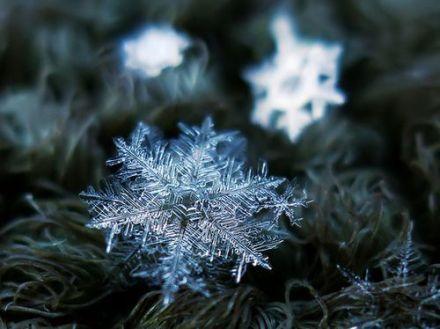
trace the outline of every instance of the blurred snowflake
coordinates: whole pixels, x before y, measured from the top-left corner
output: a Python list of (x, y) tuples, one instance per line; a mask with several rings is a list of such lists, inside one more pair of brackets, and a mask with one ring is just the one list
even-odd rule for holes
[(120, 166), (119, 173), (110, 180), (102, 191), (96, 191), (91, 187), (81, 195), (89, 205), (90, 213), (94, 216), (88, 226), (108, 231), (108, 253), (116, 236), (120, 239), (119, 247), (141, 258), (132, 271), (134, 275), (150, 278), (154, 284), (161, 285), (165, 303), (169, 303), (177, 290), (182, 286), (205, 293), (207, 283), (231, 271), (238, 283), (249, 263), (271, 269), (264, 251), (276, 247), (285, 235), (279, 227), (279, 219), (284, 213), (294, 225), (300, 220), (295, 216), (295, 208), (306, 205), (303, 196), (296, 197), (292, 184), (283, 183), (284, 179), (267, 176), (267, 167), (263, 164), (258, 173), (246, 168), (243, 158), (244, 148), (243, 139), (234, 132), (216, 133), (212, 122), (208, 117), (200, 127), (190, 127), (180, 123), (183, 135), (167, 144), (158, 130), (140, 123), (127, 142), (120, 138), (114, 140), (119, 154), (107, 164)]
[(245, 78), (251, 85), (256, 99), (251, 121), (266, 128), (276, 130), (284, 130), (288, 135), (291, 141), (295, 141), (305, 126), (324, 115), (326, 107), (330, 104), (342, 104), (345, 99), (344, 94), (335, 87), (338, 77), (338, 61), (342, 51), (341, 46), (327, 44), (323, 42), (311, 42), (300, 39), (293, 29), (290, 19), (286, 14), (278, 13), (272, 21), (272, 31), (277, 51), (274, 56), (261, 65), (248, 69), (244, 74)]
[(183, 59), (183, 53), (191, 44), (190, 39), (184, 34), (175, 30), (171, 27), (166, 25), (151, 25), (146, 27), (143, 31), (133, 38), (125, 40), (122, 45), (123, 54), (125, 67), (138, 72), (146, 77), (153, 77), (157, 76), (166, 68), (171, 67), (175, 67), (181, 64)]

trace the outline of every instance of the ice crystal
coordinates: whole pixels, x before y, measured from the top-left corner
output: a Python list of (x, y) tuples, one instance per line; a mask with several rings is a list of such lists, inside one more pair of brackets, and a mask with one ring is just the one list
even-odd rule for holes
[[(391, 282), (397, 282), (404, 285), (406, 284), (409, 276), (417, 272), (422, 266), (423, 262), (421, 261), (418, 249), (414, 247), (412, 236), (413, 232), (413, 222), (410, 221), (401, 238), (395, 241), (389, 246), (385, 252), (390, 255), (381, 259), (380, 264), (383, 274), (384, 279), (388, 279)], [(368, 269), (364, 280), (349, 270), (337, 265), (338, 269), (345, 278), (353, 285), (357, 287), (361, 291), (366, 294), (371, 294), (373, 290), (373, 284), (368, 279)]]
[(344, 293), (351, 299), (350, 323), (363, 323), (362, 327), (373, 327), (372, 323), (378, 323), (383, 327), (392, 327), (391, 324), (400, 323), (403, 318), (411, 319), (416, 327), (427, 328), (440, 320), (439, 314), (440, 308), (440, 284), (438, 271), (439, 267), (435, 265), (428, 267), (424, 266), (418, 248), (414, 245), (412, 237), (413, 223), (409, 222), (400, 238), (393, 243), (387, 248), (386, 253), (390, 255), (381, 260), (378, 265), (382, 272), (382, 279), (373, 281), (368, 279), (368, 270), (364, 280), (351, 271), (340, 266), (338, 268), (344, 277), (350, 282), (351, 286), (344, 289)]
[(292, 185), (279, 178), (268, 176), (266, 164), (257, 171), (245, 168), (243, 140), (234, 132), (217, 133), (214, 129), (212, 120), (207, 118), (200, 127), (180, 124), (181, 136), (167, 144), (158, 130), (140, 122), (128, 141), (121, 138), (116, 138), (117, 156), (106, 163), (111, 166), (120, 166), (118, 173), (109, 180), (100, 192), (91, 187), (81, 194), (88, 204), (93, 217), (88, 226), (108, 231), (107, 252), (113, 248), (115, 237), (120, 239), (119, 245), (129, 244), (129, 249), (142, 256), (142, 261), (136, 269), (134, 275), (149, 277), (153, 283), (161, 285), (165, 303), (170, 302), (175, 292), (183, 285), (197, 291), (205, 292), (209, 279), (230, 270), (238, 283), (249, 263), (271, 269), (268, 258), (262, 253), (277, 246), (283, 240), (283, 234), (279, 227), (279, 219), (284, 213), (293, 225), (299, 220), (295, 215), (295, 208), (305, 205), (303, 197), (295, 197)]
[(412, 235), (413, 228), (413, 224), (414, 223), (410, 222), (406, 235), (405, 241), (403, 242), (399, 253), (397, 257), (399, 261), (397, 269), (395, 270), (396, 276), (401, 278), (405, 283), (411, 271), (413, 266), (415, 267), (414, 263), (415, 264), (419, 262), (419, 256), (413, 246)]
[(335, 87), (338, 77), (338, 61), (342, 51), (341, 46), (317, 41), (312, 42), (301, 39), (294, 31), (289, 18), (286, 14), (277, 14), (272, 21), (272, 31), (276, 46), (276, 52), (274, 56), (263, 64), (245, 71), (244, 78), (251, 84), (255, 98), (255, 103), (252, 116), (252, 121), (268, 129), (282, 130), (287, 133), (291, 141), (295, 141), (305, 126), (324, 115), (326, 107), (330, 104), (342, 104), (345, 98), (342, 92)]
[(171, 67), (175, 67), (181, 64), (183, 59), (183, 51), (188, 48), (190, 44), (190, 40), (185, 34), (175, 31), (172, 27), (165, 25), (152, 25), (146, 27), (138, 36), (124, 41), (122, 47), (124, 58), (125, 67), (131, 70), (137, 71), (146, 77), (153, 77), (157, 76), (166, 68)]
[(367, 295), (370, 295), (372, 290), (372, 285), (369, 281), (368, 276), (368, 270), (366, 271), (365, 278), (363, 279), (356, 274), (349, 270), (344, 268), (339, 265), (337, 265), (338, 270), (339, 270), (344, 277), (354, 286), (358, 288), (361, 292)]

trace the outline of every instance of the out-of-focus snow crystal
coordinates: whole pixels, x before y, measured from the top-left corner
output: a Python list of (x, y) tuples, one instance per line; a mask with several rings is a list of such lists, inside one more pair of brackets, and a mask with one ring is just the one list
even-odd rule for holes
[(277, 14), (272, 21), (272, 31), (276, 46), (276, 52), (274, 56), (261, 65), (251, 68), (244, 73), (245, 79), (252, 85), (255, 101), (252, 117), (253, 122), (269, 129), (286, 131), (291, 141), (295, 141), (305, 126), (324, 115), (326, 107), (331, 104), (342, 104), (345, 98), (342, 92), (336, 88), (338, 76), (338, 63), (342, 50), (341, 46), (329, 44), (318, 41), (307, 41), (300, 38), (295, 32), (290, 19), (287, 14)]
[(129, 253), (138, 253), (142, 259), (131, 274), (148, 277), (153, 284), (161, 285), (165, 303), (170, 302), (174, 294), (182, 285), (199, 292), (207, 292), (206, 286), (229, 272), (239, 281), (249, 263), (271, 269), (264, 251), (276, 247), (285, 237), (279, 227), (279, 219), (284, 213), (294, 225), (300, 220), (295, 215), (296, 208), (305, 205), (304, 199), (295, 197), (293, 187), (283, 179), (268, 176), (266, 164), (256, 171), (247, 168), (244, 159), (243, 139), (234, 132), (217, 133), (208, 117), (199, 128), (180, 124), (182, 133), (178, 139), (166, 142), (157, 129), (140, 123), (128, 140), (116, 138), (117, 156), (108, 161), (108, 165), (117, 165), (120, 171), (109, 180), (100, 192), (91, 187), (80, 195), (88, 204), (92, 219), (88, 226), (107, 231), (108, 253), (114, 245), (127, 246)]
[(133, 38), (123, 42), (122, 48), (124, 59), (124, 63), (126, 68), (136, 71), (147, 77), (153, 77), (157, 76), (166, 68), (171, 67), (175, 67), (181, 64), (183, 59), (183, 52), (190, 46), (191, 42), (189, 38), (184, 34), (175, 30), (171, 27), (166, 25), (151, 25), (146, 28), (139, 34)]

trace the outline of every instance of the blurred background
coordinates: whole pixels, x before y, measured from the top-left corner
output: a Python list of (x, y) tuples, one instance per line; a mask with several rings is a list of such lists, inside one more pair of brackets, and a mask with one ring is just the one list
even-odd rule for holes
[[(440, 3), (436, 0), (340, 0), (336, 1), (190, 0), (69, 1), (55, 0), (0, 0), (0, 327), (13, 328), (207, 328), (336, 327), (377, 328), (388, 327), (435, 328), (439, 323), (439, 287), (435, 271), (440, 261), (440, 221), (439, 214), (440, 180)], [(281, 247), (269, 253), (273, 270), (250, 269), (241, 284), (209, 299), (184, 291), (175, 305), (162, 309), (156, 287), (115, 274), (115, 266), (105, 251), (102, 233), (84, 228), (89, 216), (76, 195), (90, 185), (96, 185), (110, 172), (104, 161), (114, 154), (113, 137), (127, 136), (139, 120), (160, 127), (168, 138), (176, 137), (178, 122), (198, 124), (210, 114), (218, 129), (237, 129), (247, 138), (249, 163), (255, 166), (260, 158), (268, 161), (271, 174), (297, 180), (313, 202), (303, 211), (301, 227), (291, 229), (290, 237)], [(250, 121), (256, 96), (242, 72), (266, 61), (277, 49), (271, 30), (272, 18), (280, 10), (291, 17), (299, 36), (307, 40), (321, 40), (342, 46), (337, 87), (345, 94), (345, 104), (330, 107), (324, 116), (305, 127), (294, 142), (284, 132), (266, 129)], [(166, 24), (189, 37), (192, 43), (178, 66), (164, 70), (151, 79), (125, 68), (121, 44), (150, 24)], [(410, 270), (410, 283), (396, 286), (388, 259), (410, 249), (419, 266)], [(367, 268), (375, 289), (373, 301), (358, 292)], [(349, 272), (339, 271), (338, 264)]]

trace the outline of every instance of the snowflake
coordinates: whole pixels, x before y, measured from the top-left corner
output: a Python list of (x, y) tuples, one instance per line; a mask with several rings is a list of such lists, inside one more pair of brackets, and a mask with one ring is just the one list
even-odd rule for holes
[(156, 77), (166, 68), (171, 67), (175, 67), (181, 64), (183, 59), (183, 52), (190, 46), (190, 40), (185, 34), (175, 31), (172, 27), (165, 25), (151, 25), (146, 28), (136, 37), (123, 42), (122, 48), (124, 59), (125, 67), (138, 72), (147, 77)]
[(295, 208), (305, 205), (304, 197), (295, 197), (293, 186), (282, 179), (268, 176), (264, 163), (257, 172), (247, 169), (243, 158), (244, 146), (243, 139), (234, 132), (217, 133), (213, 128), (212, 120), (207, 118), (200, 127), (180, 124), (182, 133), (178, 139), (166, 143), (157, 129), (140, 123), (127, 141), (121, 138), (116, 139), (117, 156), (107, 162), (109, 166), (118, 165), (120, 170), (106, 184), (102, 191), (97, 191), (91, 187), (80, 195), (88, 204), (93, 218), (87, 226), (107, 231), (108, 237), (107, 253), (111, 250), (117, 237), (120, 241), (119, 245), (129, 245), (128, 250), (140, 254), (143, 259), (134, 271), (134, 275), (150, 278), (154, 284), (161, 285), (165, 303), (171, 302), (174, 293), (182, 286), (208, 294), (207, 281), (230, 271), (238, 283), (249, 263), (271, 269), (268, 258), (262, 253), (277, 246), (285, 235), (279, 227), (279, 219), (284, 213), (294, 225), (300, 220), (295, 216)]
[(289, 17), (284, 14), (279, 14), (274, 17), (272, 24), (272, 31), (276, 44), (277, 51), (273, 57), (261, 65), (247, 70), (244, 74), (245, 78), (251, 85), (256, 99), (251, 121), (266, 128), (286, 131), (291, 141), (295, 141), (305, 126), (324, 115), (326, 107), (330, 104), (343, 104), (345, 95), (335, 87), (338, 76), (338, 60), (343, 49), (338, 45), (331, 45), (321, 42), (309, 42), (301, 40), (293, 30)]

